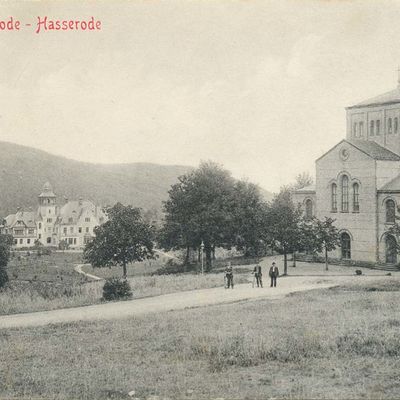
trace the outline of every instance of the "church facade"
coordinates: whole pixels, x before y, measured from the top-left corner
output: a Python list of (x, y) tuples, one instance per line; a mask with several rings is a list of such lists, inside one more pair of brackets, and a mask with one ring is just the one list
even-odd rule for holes
[(83, 248), (87, 242), (91, 240), (94, 236), (94, 228), (106, 221), (106, 215), (101, 207), (88, 200), (81, 199), (74, 201), (68, 201), (60, 207), (57, 203), (57, 198), (51, 187), (50, 183), (47, 182), (44, 186), (42, 191), (38, 197), (38, 207), (36, 211), (28, 210), (29, 211), (18, 210), (15, 214), (11, 214), (6, 217), (1, 229), (2, 233), (11, 234), (14, 240), (13, 245), (14, 248), (25, 248), (34, 247), (36, 240), (45, 246), (59, 246), (62, 241), (69, 248)]
[(400, 85), (394, 90), (346, 108), (347, 118), (347, 137), (316, 160), (316, 184), (293, 192), (293, 200), (301, 204), (307, 217), (315, 216), (319, 219), (329, 217), (335, 220), (335, 226), (339, 229), (341, 246), (328, 255), (333, 258), (383, 264), (397, 264), (399, 260), (396, 249), (397, 245), (396, 237), (388, 233), (388, 229), (394, 224), (400, 212)]

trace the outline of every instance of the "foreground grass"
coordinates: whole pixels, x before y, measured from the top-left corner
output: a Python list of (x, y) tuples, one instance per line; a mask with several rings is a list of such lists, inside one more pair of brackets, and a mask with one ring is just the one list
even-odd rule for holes
[(221, 397), (232, 399), (296, 398), (381, 399), (398, 398), (400, 391), (400, 309), (400, 282), (394, 278), (388, 278), (387, 283), (366, 286), (362, 284), (333, 289), (296, 294), (279, 301), (258, 301), (175, 312), (117, 321), (46, 326), (42, 328), (0, 330), (1, 368), (3, 378), (0, 382), (0, 397), (40, 398), (127, 399), (129, 391), (134, 390), (138, 398), (148, 398), (151, 394), (176, 399), (207, 399)]
[[(96, 304), (101, 302), (104, 281), (96, 281), (79, 284), (67, 285), (48, 284), (41, 282), (11, 282), (8, 288), (0, 291), (0, 315), (40, 311)], [(189, 290), (217, 287), (224, 285), (224, 278), (222, 273), (217, 274), (197, 275), (189, 274), (158, 276), (138, 276), (128, 279), (133, 291), (133, 298), (139, 298)], [(236, 274), (235, 279), (236, 284), (248, 282), (250, 275), (246, 274)]]

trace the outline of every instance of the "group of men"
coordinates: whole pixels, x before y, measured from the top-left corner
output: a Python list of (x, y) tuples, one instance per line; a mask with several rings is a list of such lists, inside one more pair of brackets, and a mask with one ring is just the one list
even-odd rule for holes
[[(234, 286), (233, 277), (233, 272), (232, 267), (230, 261), (225, 270), (225, 288), (232, 288), (232, 290)], [(253, 287), (255, 286), (254, 281), (256, 281), (257, 287), (263, 287), (262, 278), (262, 271), (261, 267), (258, 263), (254, 268), (253, 273), (254, 277), (253, 282)], [(277, 266), (273, 261), (269, 271), (269, 276), (271, 280), (271, 287), (276, 287), (277, 282), (277, 278), (279, 275), (279, 271)]]

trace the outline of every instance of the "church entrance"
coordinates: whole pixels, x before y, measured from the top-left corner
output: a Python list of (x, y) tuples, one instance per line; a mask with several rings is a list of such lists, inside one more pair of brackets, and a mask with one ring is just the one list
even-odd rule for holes
[(343, 233), (342, 233), (340, 237), (341, 247), (341, 253), (342, 259), (351, 259), (351, 239), (349, 235), (345, 232)]
[(395, 264), (397, 264), (397, 243), (395, 238), (391, 235), (386, 235), (385, 241), (386, 249), (386, 263)]

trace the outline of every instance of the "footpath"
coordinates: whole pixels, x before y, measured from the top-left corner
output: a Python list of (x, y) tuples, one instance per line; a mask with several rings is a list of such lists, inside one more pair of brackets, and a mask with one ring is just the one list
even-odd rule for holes
[(301, 276), (278, 278), (278, 285), (275, 289), (268, 286), (261, 288), (252, 288), (251, 284), (240, 284), (231, 289), (225, 289), (221, 287), (179, 292), (152, 297), (73, 308), (11, 315), (0, 317), (0, 329), (20, 327), (41, 326), (52, 324), (67, 323), (84, 321), (107, 320), (120, 319), (151, 314), (151, 313), (164, 312), (231, 303), (242, 301), (252, 301), (260, 299), (277, 300), (291, 293), (316, 289), (327, 288), (350, 282), (353, 280), (374, 281), (387, 278), (383, 276), (365, 276), (359, 277), (342, 275), (321, 277)]

